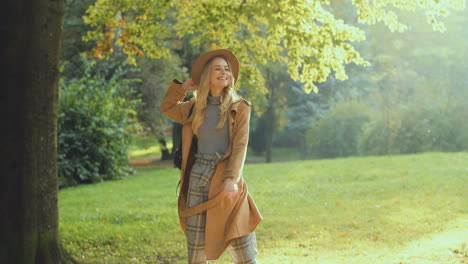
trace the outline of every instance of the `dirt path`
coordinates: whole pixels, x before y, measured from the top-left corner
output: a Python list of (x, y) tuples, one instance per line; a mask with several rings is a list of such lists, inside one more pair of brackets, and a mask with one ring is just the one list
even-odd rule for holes
[(433, 264), (468, 264), (468, 219), (459, 219), (448, 224), (446, 229), (442, 232), (432, 234), (415, 241), (410, 242), (401, 248), (375, 252), (364, 252), (355, 257), (350, 257), (345, 260), (335, 260), (319, 262), (325, 264), (338, 264), (342, 263), (357, 264)]
[(414, 263), (435, 264), (468, 264), (468, 219), (463, 219), (451, 223), (449, 229), (441, 233), (434, 234), (422, 239), (410, 243), (407, 247), (403, 249), (395, 255), (395, 263), (410, 264)]

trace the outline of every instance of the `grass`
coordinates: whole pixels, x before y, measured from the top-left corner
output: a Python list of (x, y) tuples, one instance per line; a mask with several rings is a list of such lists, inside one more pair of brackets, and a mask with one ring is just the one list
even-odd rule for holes
[[(429, 153), (425, 154), (384, 157), (363, 157), (328, 160), (301, 161), (264, 164), (247, 164), (244, 168), (244, 175), (249, 185), (249, 189), (265, 219), (257, 230), (260, 263), (276, 263), (417, 264), (456, 264), (467, 263), (468, 211), (467, 181), (468, 177), (468, 153)], [(178, 179), (178, 169), (141, 169), (136, 176), (114, 181), (63, 189), (59, 192), (60, 220), (60, 231), (66, 249), (76, 258), (97, 263), (186, 263), (185, 239), (179, 227), (177, 218), (175, 189)], [(216, 263), (231, 263), (227, 252)]]
[[(301, 159), (300, 153), (295, 149), (294, 148), (278, 147), (274, 147), (272, 150), (272, 161), (275, 162), (292, 161)], [(265, 154), (265, 153), (259, 154), (261, 155), (256, 155), (252, 150), (251, 148), (248, 148), (246, 158), (246, 162), (249, 163), (261, 163), (266, 161)]]
[[(129, 147), (128, 158), (134, 160), (151, 158), (154, 159), (160, 159), (162, 155), (159, 143), (157, 141), (154, 137), (144, 136), (138, 136), (134, 138), (132, 143)], [(289, 148), (281, 148), (275, 147), (272, 151), (272, 161), (283, 161), (300, 160), (300, 155), (296, 150)], [(265, 154), (261, 154), (260, 156), (255, 155), (253, 151), (249, 148), (247, 152), (247, 162), (254, 163), (265, 162)], [(166, 140), (167, 149), (171, 150), (173, 146), (173, 142), (169, 136)]]
[[(162, 156), (161, 151), (160, 144), (158, 143), (156, 138), (148, 136), (138, 136), (133, 138), (133, 142), (129, 147), (129, 151), (128, 156), (130, 159), (145, 158), (151, 157), (155, 158), (159, 158)], [(173, 144), (171, 139), (167, 137), (166, 142), (166, 146), (168, 149), (172, 149)]]

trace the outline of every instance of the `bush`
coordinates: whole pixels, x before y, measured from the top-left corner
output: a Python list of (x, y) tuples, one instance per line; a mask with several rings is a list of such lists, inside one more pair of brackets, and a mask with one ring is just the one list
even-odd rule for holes
[(356, 101), (349, 101), (336, 104), (333, 109), (330, 110), (308, 130), (306, 137), (307, 137), (309, 152), (313, 158), (329, 158), (350, 156), (358, 154), (358, 144), (363, 125), (369, 121), (369, 109), (363, 103)]
[(360, 141), (359, 149), (361, 154), (371, 155), (394, 154), (402, 154), (435, 151), (459, 151), (468, 150), (468, 145), (466, 131), (468, 131), (466, 111), (466, 105), (454, 103), (449, 105), (434, 105), (418, 106), (414, 105), (407, 109), (399, 111), (396, 115), (387, 122), (380, 120), (376, 120), (370, 123), (365, 129)]
[(127, 158), (127, 148), (131, 139), (129, 131), (137, 129), (135, 118), (136, 114), (135, 110), (139, 103), (139, 99), (128, 99), (134, 98), (133, 91), (130, 86), (133, 80), (123, 78), (126, 72), (123, 67), (116, 67), (106, 72), (93, 72), (97, 69), (92, 61), (87, 65), (87, 69), (83, 78), (66, 81), (62, 81), (59, 100), (58, 133), (58, 150), (59, 178), (60, 186), (74, 185), (81, 183), (88, 183), (119, 178), (127, 175), (130, 171)]

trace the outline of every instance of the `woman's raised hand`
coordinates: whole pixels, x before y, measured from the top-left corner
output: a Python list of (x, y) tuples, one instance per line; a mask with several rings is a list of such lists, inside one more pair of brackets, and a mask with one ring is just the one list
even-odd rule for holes
[(192, 79), (190, 79), (186, 80), (182, 85), (182, 89), (183, 88), (186, 90), (196, 90), (198, 86), (198, 85), (195, 84)]

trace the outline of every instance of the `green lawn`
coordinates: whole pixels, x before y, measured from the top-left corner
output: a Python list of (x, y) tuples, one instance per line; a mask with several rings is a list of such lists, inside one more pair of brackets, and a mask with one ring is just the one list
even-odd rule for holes
[[(329, 160), (299, 161), (267, 164), (247, 164), (244, 169), (244, 175), (249, 185), (249, 189), (265, 219), (257, 230), (260, 263), (315, 263), (372, 264), (376, 263), (395, 264), (455, 264), (468, 263), (468, 153), (429, 153), (418, 155), (350, 158)], [(175, 189), (178, 179), (178, 169), (159, 169), (139, 170), (137, 175), (121, 180), (60, 190), (60, 228), (65, 247), (76, 258), (97, 263), (186, 263), (185, 239), (179, 227), (177, 218)], [(231, 263), (227, 253), (220, 260), (211, 263)]]
[[(161, 149), (160, 145), (155, 137), (145, 136), (137, 136), (133, 138), (133, 141), (128, 150), (129, 150), (128, 157), (131, 159), (143, 158), (152, 157), (156, 159), (160, 159), (162, 155), (161, 153)], [(173, 146), (171, 138), (166, 138), (166, 146), (170, 151)]]
[[(134, 160), (147, 158), (160, 159), (162, 155), (161, 152), (160, 144), (158, 143), (156, 138), (148, 136), (135, 136), (128, 150), (128, 155), (129, 159), (134, 159)], [(292, 148), (279, 147), (275, 147), (272, 151), (272, 161), (285, 161), (298, 160), (300, 159), (300, 155), (298, 151)], [(259, 156), (255, 155), (251, 148), (248, 148), (247, 153), (247, 162), (254, 163), (265, 162), (265, 155), (264, 153)], [(168, 137), (166, 140), (166, 147), (171, 151), (173, 146), (172, 138)]]

